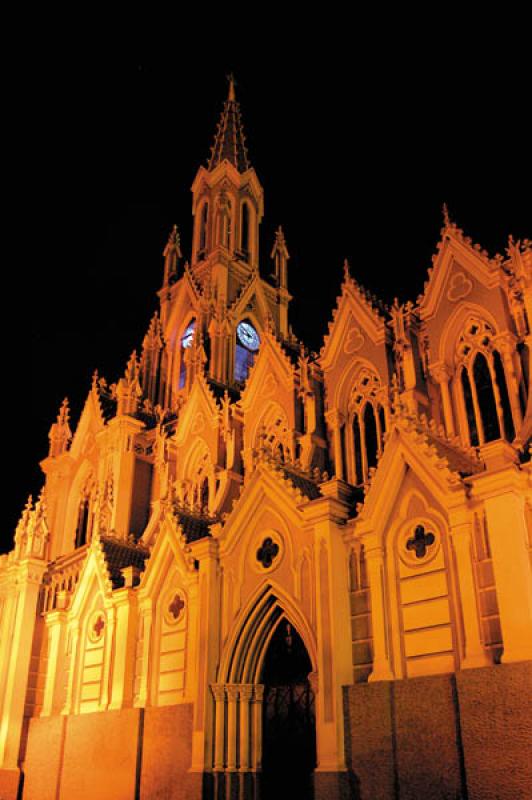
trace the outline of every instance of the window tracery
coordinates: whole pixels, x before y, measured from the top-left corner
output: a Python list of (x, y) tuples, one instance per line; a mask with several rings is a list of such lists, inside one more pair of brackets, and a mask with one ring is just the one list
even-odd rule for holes
[(515, 431), (504, 366), (499, 352), (495, 346), (496, 330), (483, 318), (471, 316), (468, 320), (458, 340), (456, 354), (459, 384), (464, 411), (463, 426), (471, 446), (479, 446), (504, 436), (507, 440), (512, 441), (515, 436)]
[(209, 451), (205, 448), (195, 460), (186, 477), (182, 480), (178, 481), (176, 486), (178, 501), (183, 505), (200, 512), (208, 513), (212, 505), (215, 485), (214, 469), (211, 460)]
[(265, 450), (271, 457), (283, 462), (292, 463), (295, 457), (293, 439), (292, 433), (288, 425), (288, 421), (285, 413), (280, 406), (274, 405), (264, 418), (262, 424), (259, 428), (258, 439), (256, 446), (259, 449)]
[(352, 482), (359, 486), (368, 480), (370, 469), (376, 466), (384, 447), (384, 435), (386, 431), (386, 417), (384, 405), (384, 391), (378, 375), (370, 369), (363, 368), (359, 373), (351, 394), (349, 405), (349, 424), (346, 430), (351, 431), (351, 439), (353, 455), (352, 466)]

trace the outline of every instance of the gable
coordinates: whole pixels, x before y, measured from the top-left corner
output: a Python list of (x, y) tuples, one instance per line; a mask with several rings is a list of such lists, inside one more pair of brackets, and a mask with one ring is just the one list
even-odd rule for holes
[(434, 446), (423, 432), (419, 430), (414, 421), (396, 420), (389, 432), (383, 455), (379, 461), (360, 513), (355, 523), (355, 529), (361, 533), (377, 530), (382, 530), (396, 510), (409, 473), (413, 473), (415, 479), (425, 490), (425, 496), (431, 497), (441, 509), (466, 500), (465, 488), (458, 470), (451, 465), (448, 458)]
[(250, 418), (257, 418), (262, 415), (265, 407), (273, 400), (282, 406), (286, 413), (290, 425), (294, 428), (294, 398), (295, 380), (294, 369), (290, 361), (273, 334), (266, 333), (263, 338), (258, 355), (251, 369), (243, 392), (241, 396), (240, 405), (244, 412), (247, 426)]
[(325, 338), (320, 360), (323, 370), (327, 372), (335, 368), (339, 360), (345, 360), (359, 354), (371, 358), (376, 351), (380, 351), (386, 340), (386, 328), (384, 319), (354, 280), (346, 275), (337, 307), (333, 313), (333, 321), (329, 325), (329, 331)]
[(104, 429), (105, 425), (96, 390), (92, 388), (88, 395), (79, 421), (75, 431), (69, 453), (72, 458), (77, 460), (90, 450), (95, 444), (95, 437), (100, 431)]
[(443, 236), (437, 246), (438, 250), (424, 293), (419, 303), (419, 312), (422, 320), (428, 321), (437, 315), (448, 314), (455, 308), (457, 303), (466, 299), (486, 305), (494, 295), (492, 290), (501, 286), (501, 279), (498, 268), (485, 254), (471, 246), (454, 227), (445, 229)]

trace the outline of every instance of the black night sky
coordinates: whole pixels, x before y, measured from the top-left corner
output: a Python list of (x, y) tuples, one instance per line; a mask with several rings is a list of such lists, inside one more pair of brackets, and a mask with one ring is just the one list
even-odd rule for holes
[(355, 278), (385, 300), (415, 298), (421, 290), (439, 237), (442, 203), (447, 202), (453, 220), (492, 254), (503, 251), (509, 235), (532, 238), (530, 100), (530, 75), (523, 23), (451, 25), (436, 36), (436, 25), (408, 35), (374, 25), (343, 31), (342, 19), (289, 31), (276, 19), (259, 46), (255, 40), (261, 25), (239, 37), (211, 24), (211, 42), (191, 26), (168, 24), (165, 33), (95, 35), (88, 46), (73, 35), (44, 40), (18, 51), (4, 95), (5, 243), (4, 339), (8, 358), (4, 383), (6, 442), (4, 449), (9, 470), (1, 540), (6, 550), (28, 493), (38, 494), (42, 481), (38, 461), (47, 455), (49, 428), (65, 395), (70, 399), (75, 426), (96, 367), (111, 383), (121, 375), (132, 349), (139, 346), (156, 305), (162, 278), (162, 251), (172, 224), (179, 224), (184, 253), (189, 256), (192, 217), (190, 188), (199, 164), (205, 165), (227, 89), (226, 74), (234, 71), (250, 158), (265, 191), (265, 215), (261, 228), (261, 273), (268, 276), (274, 231), (282, 223), (291, 257), (289, 268), (293, 329), (314, 349), (319, 349), (341, 283), (343, 259), (348, 257)]

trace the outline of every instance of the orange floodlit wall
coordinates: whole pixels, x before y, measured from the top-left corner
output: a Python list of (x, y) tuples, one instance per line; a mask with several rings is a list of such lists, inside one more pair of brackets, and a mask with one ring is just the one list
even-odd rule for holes
[(207, 168), (200, 167), (192, 187), (194, 224), (191, 258), (184, 264), (177, 228), (166, 245), (160, 304), (141, 345), (115, 384), (95, 373), (79, 422), (72, 427), (66, 399), (51, 430), (42, 493), (23, 510), (11, 552), (0, 560), (0, 798), (199, 798), (222, 789), (250, 797), (256, 776), (276, 772), (275, 737), (284, 735), (278, 708), (281, 681), (299, 688), (287, 707), (306, 716), (307, 757), (294, 758), (296, 774), (304, 762), (316, 797), (340, 797), (347, 790), (362, 798), (412, 797), (525, 797), (530, 789), (532, 622), (532, 492), (530, 446), (532, 427), (529, 368), (532, 309), (532, 243), (510, 241), (505, 255), (492, 257), (471, 242), (446, 214), (425, 291), (415, 302), (386, 306), (361, 288), (346, 262), (339, 298), (320, 353), (311, 353), (289, 328), (288, 247), (280, 228), (272, 248), (273, 273), (267, 282), (259, 272), (259, 228), (263, 213), (263, 190), (247, 153), (232, 81)]

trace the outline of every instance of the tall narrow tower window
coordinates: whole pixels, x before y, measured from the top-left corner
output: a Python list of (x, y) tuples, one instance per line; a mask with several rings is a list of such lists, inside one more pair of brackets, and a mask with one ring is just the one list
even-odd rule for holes
[(250, 214), (247, 202), (242, 203), (241, 222), (241, 238), (240, 247), (242, 256), (245, 261), (250, 261), (249, 243), (250, 223)]
[(180, 367), (179, 388), (183, 388), (185, 385), (186, 373), (185, 354), (185, 350), (191, 347), (193, 340), (196, 321), (194, 318), (186, 328), (181, 338), (180, 359)]
[(208, 202), (205, 202), (203, 206), (201, 211), (200, 224), (200, 228), (198, 246), (198, 256), (202, 255), (206, 249), (207, 245), (207, 233), (208, 211)]
[(257, 332), (249, 321), (241, 321), (237, 327), (236, 345), (235, 354), (235, 366), (234, 377), (236, 382), (242, 382), (246, 380), (250, 368), (253, 362), (254, 356), (260, 345), (260, 338)]
[(76, 548), (80, 547), (86, 544), (88, 539), (89, 515), (89, 497), (83, 497), (80, 503), (78, 514), (78, 521), (76, 530), (75, 543)]

